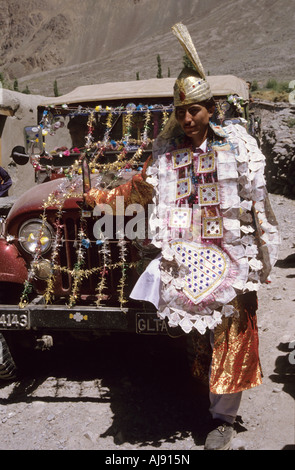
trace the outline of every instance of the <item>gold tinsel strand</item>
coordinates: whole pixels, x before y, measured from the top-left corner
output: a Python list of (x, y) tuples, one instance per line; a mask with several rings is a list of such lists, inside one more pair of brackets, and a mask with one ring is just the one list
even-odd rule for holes
[(122, 307), (127, 301), (124, 296), (125, 291), (126, 271), (126, 241), (121, 239), (118, 243), (120, 250), (121, 270), (121, 277), (119, 282), (118, 289), (119, 298), (120, 306)]
[(60, 224), (62, 216), (62, 208), (60, 207), (58, 211), (58, 213), (56, 223), (56, 232), (52, 250), (51, 258), (50, 263), (51, 261), (51, 270), (49, 278), (48, 277), (47, 282), (46, 289), (44, 295), (45, 303), (48, 304), (53, 299), (54, 287), (55, 275), (55, 271), (53, 267), (56, 263), (58, 255), (61, 238), (61, 226)]
[(82, 267), (84, 264), (84, 252), (82, 244), (82, 240), (85, 238), (85, 234), (83, 228), (80, 228), (80, 230), (78, 236), (79, 241), (77, 253), (77, 259), (76, 264), (74, 268), (72, 276), (73, 278), (73, 285), (72, 292), (69, 299), (69, 307), (73, 307), (76, 303), (78, 298), (79, 290), (82, 280), (85, 274), (83, 271)]
[(102, 244), (102, 256), (103, 254), (102, 267), (100, 273), (100, 280), (96, 289), (97, 296), (97, 303), (96, 301), (97, 306), (99, 306), (103, 297), (103, 293), (107, 286), (106, 277), (107, 273), (110, 268), (111, 262), (110, 264), (111, 256), (108, 242), (105, 240)]

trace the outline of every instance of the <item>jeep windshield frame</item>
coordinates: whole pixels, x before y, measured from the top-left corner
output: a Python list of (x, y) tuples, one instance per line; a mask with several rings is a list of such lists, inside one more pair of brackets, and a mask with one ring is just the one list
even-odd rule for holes
[[(173, 110), (173, 87), (175, 82), (175, 78), (163, 78), (82, 86), (65, 95), (44, 100), (38, 107), (38, 122), (44, 136), (45, 154), (33, 158), (35, 169), (39, 170), (50, 169), (51, 173), (63, 175), (62, 168), (72, 166), (80, 156), (80, 149), (74, 146), (62, 146), (52, 152), (47, 145), (48, 137), (59, 133), (59, 127), (64, 127), (70, 126), (69, 121), (73, 122), (80, 119), (84, 126), (90, 123), (89, 118), (92, 114), (91, 124), (88, 128), (88, 138), (85, 134), (83, 151), (97, 143), (96, 150), (103, 147), (104, 163), (114, 162), (123, 146), (127, 162), (140, 146), (144, 137), (145, 141), (140, 153), (144, 156), (140, 163), (145, 160), (152, 147), (152, 142), (156, 137)], [(249, 90), (246, 82), (242, 79), (232, 75), (207, 76), (214, 98), (219, 105), (226, 103), (227, 109), (226, 115), (231, 118), (237, 114), (247, 119), (247, 108), (249, 100)], [(146, 112), (151, 112), (152, 117), (147, 126), (148, 130), (147, 134), (145, 127)], [(132, 113), (132, 128), (127, 129), (129, 113)], [(235, 102), (229, 105), (229, 97), (233, 97)], [(238, 113), (235, 104), (242, 104)], [(101, 151), (97, 152), (101, 161)], [(92, 132), (89, 132), (91, 126), (93, 126)], [(108, 146), (103, 145), (108, 141)]]

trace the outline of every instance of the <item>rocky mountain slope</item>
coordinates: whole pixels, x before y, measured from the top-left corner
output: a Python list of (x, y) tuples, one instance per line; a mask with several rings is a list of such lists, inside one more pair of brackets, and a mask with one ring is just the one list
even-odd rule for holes
[(187, 24), (206, 71), (211, 74), (234, 73), (249, 79), (265, 80), (271, 76), (279, 80), (291, 80), (295, 74), (294, 31), (295, 3), (288, 0), (183, 0), (91, 0), (47, 0), (0, 0), (0, 71), (11, 83), (16, 76), (21, 87), (28, 85), (31, 93), (53, 95), (53, 81), (57, 80), (59, 92), (63, 94), (80, 85), (100, 82), (134, 80), (138, 71), (140, 79), (153, 78), (157, 75), (157, 54), (161, 57), (163, 75), (167, 76), (169, 68), (171, 76), (176, 76), (181, 68), (183, 52), (181, 47), (171, 32), (171, 25), (180, 21)]

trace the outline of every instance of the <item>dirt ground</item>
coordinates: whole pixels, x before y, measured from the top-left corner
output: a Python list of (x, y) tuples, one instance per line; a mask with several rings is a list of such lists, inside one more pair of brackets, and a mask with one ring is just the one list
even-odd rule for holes
[[(195, 384), (189, 375), (182, 340), (160, 337), (121, 336), (102, 337), (97, 343), (76, 342), (58, 345), (48, 352), (37, 351), (22, 357), (20, 377), (15, 381), (0, 384), (0, 450), (98, 450), (113, 451), (150, 450), (186, 451), (193, 449), (202, 451), (209, 421), (207, 391)], [(294, 405), (295, 389), (294, 379), (295, 369), (294, 363), (295, 333), (294, 307), (295, 303), (295, 236), (293, 228), (295, 201), (278, 195), (271, 195), (272, 204), (281, 228), (282, 242), (278, 262), (273, 270), (271, 284), (264, 285), (259, 292), (259, 308), (258, 319), (260, 335), (260, 352), (264, 378), (263, 385), (244, 393), (241, 405), (232, 448), (236, 450), (273, 450), (294, 449), (295, 409)]]

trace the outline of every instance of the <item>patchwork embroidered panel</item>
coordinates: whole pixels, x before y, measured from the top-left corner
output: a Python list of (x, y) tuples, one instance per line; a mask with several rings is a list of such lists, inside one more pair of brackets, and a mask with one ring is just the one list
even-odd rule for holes
[(174, 207), (176, 208), (171, 208), (170, 211), (169, 226), (173, 228), (181, 228), (185, 229), (190, 227), (192, 215), (192, 209), (190, 208)]
[(219, 195), (219, 191), (218, 184), (216, 183), (209, 183), (207, 184), (200, 184), (198, 187), (199, 205), (203, 206), (218, 205), (220, 202)]
[(170, 244), (174, 251), (179, 262), (189, 268), (189, 273), (185, 277), (185, 282), (184, 293), (193, 303), (197, 304), (213, 293), (225, 279), (228, 273), (230, 266), (230, 260), (226, 253), (214, 245), (196, 243), (178, 240)]
[(177, 182), (176, 193), (176, 200), (181, 199), (185, 197), (188, 197), (191, 193), (191, 180), (188, 176), (187, 178), (183, 178), (178, 180)]
[(218, 216), (216, 217), (203, 217), (202, 233), (202, 237), (207, 239), (222, 238), (223, 236), (223, 222), (222, 217)]
[(173, 169), (178, 169), (191, 164), (192, 162), (192, 152), (190, 148), (187, 148), (178, 150), (172, 152), (172, 157)]
[(215, 152), (209, 152), (204, 154), (200, 154), (197, 158), (194, 159), (194, 170), (196, 174), (208, 173), (213, 172), (216, 170), (216, 159)]

